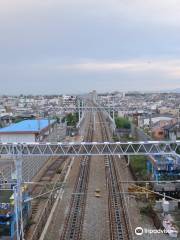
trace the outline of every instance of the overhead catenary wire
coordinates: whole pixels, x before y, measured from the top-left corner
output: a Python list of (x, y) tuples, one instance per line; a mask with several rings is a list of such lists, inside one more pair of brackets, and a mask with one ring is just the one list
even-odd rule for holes
[[(125, 181), (120, 181), (118, 182), (123, 184), (134, 183), (180, 183), (180, 180), (133, 180), (135, 181), (131, 180), (127, 181), (129, 180)], [(26, 185), (53, 185), (55, 182), (46, 183), (42, 182), (44, 183), (40, 182), (22, 182), (22, 186), (23, 184)], [(13, 182), (9, 182), (5, 183), (0, 183), (0, 186), (4, 186), (14, 184)], [(0, 189), (0, 190), (4, 190), (2, 189)], [(59, 182), (62, 183), (64, 182)]]

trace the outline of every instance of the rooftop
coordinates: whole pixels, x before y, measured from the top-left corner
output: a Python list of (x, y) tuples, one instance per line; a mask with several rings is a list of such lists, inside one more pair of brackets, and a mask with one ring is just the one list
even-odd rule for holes
[[(48, 127), (49, 123), (49, 120), (47, 119), (41, 119), (39, 120), (25, 120), (15, 124), (10, 125), (10, 126), (0, 129), (0, 134), (7, 133), (37, 133)], [(50, 124), (51, 124), (55, 122), (55, 120), (50, 120)]]
[[(160, 121), (170, 121), (174, 118), (170, 117), (162, 116), (157, 116), (159, 117), (155, 117), (151, 118), (152, 123), (155, 124)], [(146, 124), (144, 125), (149, 124), (150, 120), (151, 119), (148, 118), (144, 119), (144, 124)]]
[(13, 190), (0, 190), (0, 203), (9, 203), (10, 201), (10, 197), (12, 196), (13, 192)]

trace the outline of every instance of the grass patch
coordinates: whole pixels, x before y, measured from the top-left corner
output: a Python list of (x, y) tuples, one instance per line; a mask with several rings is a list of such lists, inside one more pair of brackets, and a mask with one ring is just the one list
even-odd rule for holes
[(112, 137), (113, 141), (118, 142), (119, 140), (119, 138), (115, 135)]
[(147, 160), (145, 156), (131, 156), (130, 159), (131, 160), (130, 163), (133, 170), (138, 180), (147, 180), (148, 176), (147, 178), (147, 169), (146, 162)]
[(153, 215), (153, 209), (151, 204), (149, 203), (148, 205), (140, 208), (140, 213), (143, 215), (145, 215), (149, 217)]

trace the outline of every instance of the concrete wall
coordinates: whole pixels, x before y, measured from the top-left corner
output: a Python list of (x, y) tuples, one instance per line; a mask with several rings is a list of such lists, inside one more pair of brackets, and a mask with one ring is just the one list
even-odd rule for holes
[(35, 134), (0, 134), (0, 141), (3, 142), (19, 142), (17, 143), (24, 142), (35, 142)]
[[(176, 201), (171, 200), (170, 202), (169, 200), (169, 212), (176, 211), (174, 210), (178, 209), (178, 202)], [(156, 201), (156, 203), (154, 207), (154, 210), (159, 211), (163, 211), (162, 205), (162, 201), (160, 200), (161, 201)]]

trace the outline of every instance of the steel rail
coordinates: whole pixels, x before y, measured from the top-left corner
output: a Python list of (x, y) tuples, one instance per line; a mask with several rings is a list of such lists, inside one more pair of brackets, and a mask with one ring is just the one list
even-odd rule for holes
[[(121, 193), (121, 187), (117, 176), (115, 164), (113, 156), (105, 156), (104, 160), (105, 162), (105, 167), (106, 179), (108, 191), (109, 196), (108, 194), (109, 217), (110, 237), (111, 240), (130, 240), (131, 238), (129, 223), (126, 213), (126, 209), (123, 201), (124, 201), (123, 197)], [(109, 138), (108, 133), (106, 127), (102, 128), (102, 136), (104, 140), (110, 139)], [(100, 115), (100, 118), (103, 119), (102, 115)]]
[[(88, 184), (89, 180), (90, 162), (90, 158), (91, 157), (87, 156), (86, 157), (81, 159), (80, 164), (80, 166), (73, 193), (79, 193), (77, 194), (72, 194), (71, 201), (70, 199), (70, 204), (67, 216), (66, 217), (65, 222), (62, 233), (60, 237), (61, 240), (77, 240), (82, 239), (82, 231), (84, 219), (85, 210), (87, 194)], [(93, 135), (93, 129), (89, 128), (87, 136), (87, 138), (91, 140)], [(91, 122), (91, 117), (90, 120)]]

